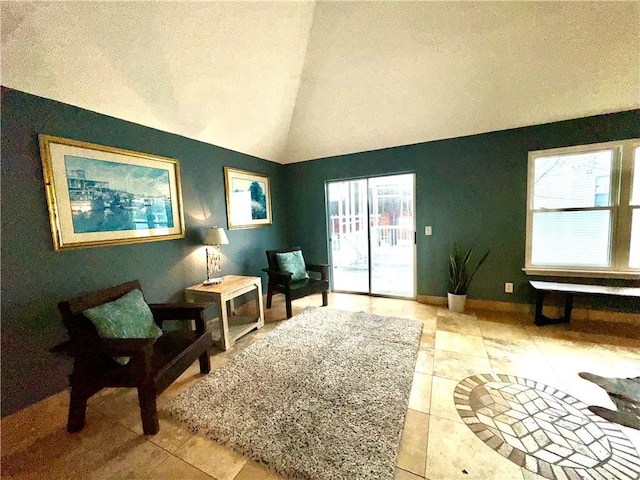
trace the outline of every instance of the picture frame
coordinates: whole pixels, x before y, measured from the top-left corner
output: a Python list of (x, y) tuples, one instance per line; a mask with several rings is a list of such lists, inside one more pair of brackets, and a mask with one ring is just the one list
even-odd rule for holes
[(46, 195), (54, 248), (60, 250), (185, 238), (185, 230), (179, 164), (174, 159), (75, 140), (40, 134), (39, 141)]
[(224, 167), (225, 186), (228, 226), (229, 230), (236, 229), (253, 228), (267, 226), (272, 224), (270, 180), (267, 175), (229, 167)]

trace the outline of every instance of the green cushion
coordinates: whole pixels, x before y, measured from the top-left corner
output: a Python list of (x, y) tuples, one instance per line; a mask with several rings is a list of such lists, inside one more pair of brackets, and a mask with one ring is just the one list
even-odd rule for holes
[(300, 250), (283, 253), (275, 253), (280, 270), (293, 273), (292, 281), (303, 280), (309, 278), (308, 274), (306, 270), (305, 263), (302, 253)]
[[(134, 289), (118, 299), (83, 311), (84, 315), (91, 320), (100, 336), (104, 338), (157, 338), (162, 335), (162, 331), (153, 320), (153, 314), (146, 303), (140, 290)], [(114, 360), (123, 365), (128, 363), (130, 357), (119, 357)]]

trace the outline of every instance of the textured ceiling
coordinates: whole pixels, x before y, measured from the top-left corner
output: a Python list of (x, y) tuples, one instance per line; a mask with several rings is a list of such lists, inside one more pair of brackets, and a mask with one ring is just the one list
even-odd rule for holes
[(227, 2), (2, 2), (2, 85), (277, 162), (284, 163), (548, 122), (640, 107), (640, 2)]

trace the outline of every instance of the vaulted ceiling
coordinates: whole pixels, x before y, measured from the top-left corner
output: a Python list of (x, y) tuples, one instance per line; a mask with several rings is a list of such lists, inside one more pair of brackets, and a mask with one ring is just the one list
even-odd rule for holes
[(418, 2), (286, 1), (239, 2), (223, 1), (143, 2), (2, 2), (2, 85), (269, 160), (284, 163), (453, 137), (629, 109), (640, 107), (640, 2)]

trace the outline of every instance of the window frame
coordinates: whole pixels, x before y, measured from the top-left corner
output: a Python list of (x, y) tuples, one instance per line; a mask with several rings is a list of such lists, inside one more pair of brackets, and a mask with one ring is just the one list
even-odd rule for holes
[[(640, 210), (640, 206), (631, 205), (632, 185), (634, 175), (640, 175), (640, 172), (633, 172), (635, 165), (635, 150), (640, 147), (640, 138), (624, 140), (533, 151), (528, 152), (526, 238), (525, 263), (524, 271), (530, 275), (545, 275), (606, 278), (640, 278), (640, 268), (636, 269), (629, 267), (631, 243), (632, 217), (634, 209)], [(611, 211), (610, 220), (610, 265), (606, 267), (561, 265), (532, 265), (533, 220), (534, 214), (540, 212), (596, 211), (607, 210)], [(536, 159), (546, 157), (575, 155), (612, 149), (613, 153), (610, 184), (610, 206), (605, 206), (534, 209), (533, 185)]]

